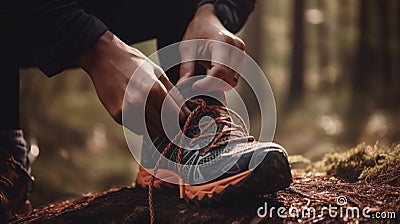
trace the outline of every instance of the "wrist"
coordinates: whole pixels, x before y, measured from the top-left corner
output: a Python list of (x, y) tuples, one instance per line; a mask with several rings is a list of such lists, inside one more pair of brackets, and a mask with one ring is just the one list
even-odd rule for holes
[(213, 4), (217, 1), (215, 0), (200, 0), (197, 5), (197, 7), (199, 7), (205, 4), (209, 3)]
[(205, 3), (198, 7), (196, 13), (195, 12), (195, 17), (200, 16), (214, 16), (216, 17), (214, 5), (213, 3)]
[(204, 4), (199, 7), (198, 8), (192, 20), (193, 25), (196, 26), (198, 25), (201, 26), (205, 24), (212, 25), (220, 28), (224, 28), (222, 24), (216, 15), (215, 11), (214, 4), (210, 3), (205, 3), (207, 4)]

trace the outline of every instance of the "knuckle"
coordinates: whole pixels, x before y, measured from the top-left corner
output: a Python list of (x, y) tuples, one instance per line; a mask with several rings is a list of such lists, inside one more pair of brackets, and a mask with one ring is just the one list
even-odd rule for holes
[(190, 44), (186, 43), (187, 42), (182, 42), (181, 44), (180, 42), (179, 48), (179, 52), (181, 53), (185, 53), (191, 50), (191, 48)]
[(232, 44), (236, 47), (243, 51), (245, 50), (245, 45), (244, 41), (237, 37), (236, 36), (233, 40)]
[(190, 68), (190, 64), (186, 62), (182, 62), (184, 63), (181, 63), (180, 68), (180, 70), (185, 71), (189, 69)]
[(228, 43), (232, 44), (234, 42), (234, 38), (233, 37), (229, 35), (225, 35), (225, 41)]
[(159, 78), (164, 75), (164, 70), (163, 72), (162, 68), (157, 65), (154, 65), (154, 74), (155, 74), (157, 78)]
[(217, 76), (223, 76), (225, 74), (225, 70), (223, 65), (216, 65), (214, 69), (215, 72)]
[(240, 49), (244, 51), (246, 49), (246, 45), (245, 45), (244, 41), (243, 41), (240, 39), (237, 40), (237, 45), (236, 46)]
[(223, 74), (225, 75), (229, 75), (231, 72), (231, 70), (225, 65), (221, 65), (219, 66), (218, 67), (218, 71)]

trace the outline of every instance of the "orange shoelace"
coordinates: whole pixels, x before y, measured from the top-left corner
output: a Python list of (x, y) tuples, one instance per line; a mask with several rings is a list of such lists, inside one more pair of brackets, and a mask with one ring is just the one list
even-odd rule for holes
[[(188, 130), (194, 130), (203, 127), (199, 133), (194, 136), (190, 142), (190, 145), (193, 145), (195, 141), (207, 137), (212, 137), (216, 133), (206, 133), (208, 129), (209, 129), (213, 126), (214, 122), (226, 125), (229, 128), (227, 128), (220, 132), (218, 134), (209, 145), (207, 149), (203, 150), (202, 155), (206, 154), (212, 150), (233, 142), (242, 142), (246, 141), (249, 142), (254, 141), (254, 137), (249, 135), (243, 136), (244, 135), (232, 134), (238, 130), (244, 133), (248, 133), (243, 119), (234, 111), (223, 106), (215, 105), (207, 105), (203, 99), (198, 98), (189, 100), (192, 104), (198, 105), (189, 115), (183, 127), (181, 132), (176, 135), (163, 150), (154, 168), (154, 172), (151, 178), (149, 188), (148, 194), (150, 217), (150, 223), (153, 224), (155, 221), (154, 205), (153, 192), (155, 177), (159, 168), (159, 165), (163, 156), (165, 156), (179, 137), (178, 152), (176, 162), (178, 165), (178, 171), (181, 172), (181, 162), (183, 149), (182, 148), (184, 137), (183, 133), (187, 133)], [(211, 114), (217, 115), (213, 123), (211, 120), (202, 122), (195, 125), (190, 125), (195, 118)], [(240, 126), (232, 122), (230, 114), (240, 122)], [(220, 141), (225, 136), (235, 137)], [(182, 176), (180, 172), (178, 176)], [(183, 185), (183, 182), (178, 184)]]

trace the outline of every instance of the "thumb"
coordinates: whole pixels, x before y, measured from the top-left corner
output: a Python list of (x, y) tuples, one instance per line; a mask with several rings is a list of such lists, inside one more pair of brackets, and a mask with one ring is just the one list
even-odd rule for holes
[(196, 43), (188, 42), (182, 42), (179, 47), (179, 51), (181, 58), (181, 63), (180, 70), (179, 74), (180, 78), (178, 82), (179, 83), (183, 80), (184, 80), (194, 75), (195, 67), (196, 62), (195, 59), (197, 48), (197, 47)]

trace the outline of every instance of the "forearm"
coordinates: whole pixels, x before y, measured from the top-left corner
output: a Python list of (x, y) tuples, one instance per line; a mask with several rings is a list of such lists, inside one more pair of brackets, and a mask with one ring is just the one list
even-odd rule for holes
[(108, 64), (115, 60), (114, 58), (115, 56), (120, 57), (119, 54), (124, 53), (123, 48), (123, 43), (120, 43), (120, 40), (113, 35), (109, 30), (100, 37), (92, 47), (88, 49), (76, 58), (75, 62), (91, 76), (98, 71), (102, 70), (102, 67), (108, 67)]
[[(121, 123), (121, 116), (124, 93), (130, 79), (135, 70), (140, 62), (144, 60), (144, 56), (137, 50), (130, 47), (117, 38), (114, 34), (108, 31), (101, 36), (93, 46), (76, 58), (76, 63), (87, 72), (94, 84), (95, 88), (100, 100), (111, 115), (118, 123)], [(142, 60), (134, 60), (140, 58)]]

